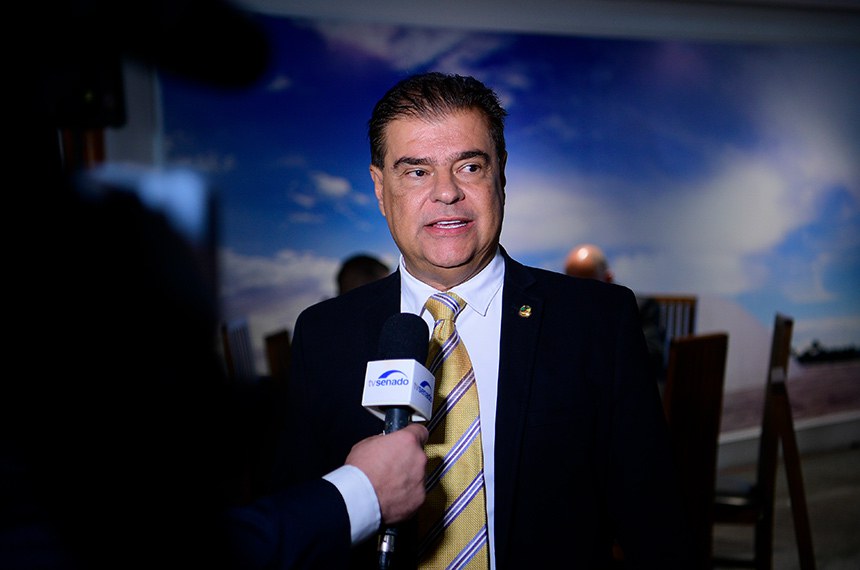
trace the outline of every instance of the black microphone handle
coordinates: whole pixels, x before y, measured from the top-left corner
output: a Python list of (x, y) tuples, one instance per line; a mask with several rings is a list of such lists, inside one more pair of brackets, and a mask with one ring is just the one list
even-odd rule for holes
[(397, 528), (392, 526), (386, 526), (379, 538), (378, 558), (379, 566), (379, 570), (390, 570), (395, 567), (393, 565), (394, 551), (394, 545), (397, 534)]
[(390, 407), (386, 409), (384, 424), (384, 433), (387, 434), (397, 431), (407, 426), (411, 421), (411, 410), (407, 407)]
[[(394, 555), (396, 538), (398, 530), (396, 526), (385, 526), (383, 532), (379, 538), (378, 554), (379, 556), (379, 570), (390, 570), (392, 566), (392, 558)], [(411, 410), (406, 407), (390, 407), (386, 409), (384, 425), (384, 433), (388, 434), (406, 427), (411, 421)]]

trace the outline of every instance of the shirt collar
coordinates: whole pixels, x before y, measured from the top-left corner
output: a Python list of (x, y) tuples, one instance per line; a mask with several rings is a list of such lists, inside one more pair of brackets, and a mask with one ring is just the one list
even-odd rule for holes
[[(450, 289), (465, 300), (468, 307), (485, 317), (491, 302), (502, 286), (505, 266), (501, 251), (497, 248), (495, 256), (488, 265), (476, 275), (467, 281)], [(399, 262), (399, 267), (401, 275), (401, 288), (402, 310), (421, 315), (425, 301), (438, 290), (424, 283), (413, 276), (406, 270), (402, 253)]]

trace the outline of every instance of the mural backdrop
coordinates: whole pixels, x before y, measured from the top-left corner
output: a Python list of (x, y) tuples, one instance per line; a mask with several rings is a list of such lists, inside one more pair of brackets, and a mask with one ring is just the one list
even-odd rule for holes
[(224, 319), (246, 318), (259, 356), (258, 372), (267, 373), (261, 345), (264, 335), (292, 326), (302, 308), (334, 294), (334, 277), (341, 260), (356, 252), (370, 252), (396, 266), (397, 253), (374, 199), (365, 126), (375, 101), (396, 81), (409, 73), (432, 70), (474, 75), (496, 90), (508, 111), (507, 207), (502, 243), (519, 261), (561, 272), (567, 250), (582, 240), (597, 243), (607, 251), (618, 281), (639, 292), (688, 292), (700, 296), (699, 330), (730, 330), (728, 389), (739, 386), (737, 367), (753, 362), (760, 383), (775, 311), (795, 316), (794, 347), (801, 352), (815, 340), (827, 347), (860, 346), (860, 95), (860, 47), (622, 40), (564, 36), (474, 32), (259, 16), (276, 46), (275, 62), (261, 82), (249, 91), (215, 92), (163, 75), (161, 79), (167, 159), (170, 163), (190, 165), (207, 174), (218, 189), (221, 212), (221, 282)]

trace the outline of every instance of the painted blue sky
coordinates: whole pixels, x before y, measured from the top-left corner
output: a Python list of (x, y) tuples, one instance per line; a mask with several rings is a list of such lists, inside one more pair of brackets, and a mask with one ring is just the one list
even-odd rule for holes
[(795, 316), (794, 346), (801, 349), (817, 338), (827, 346), (860, 345), (860, 104), (860, 46), (786, 45), (607, 39), (566, 36), (494, 33), (260, 16), (274, 43), (276, 57), (266, 76), (252, 89), (220, 93), (165, 76), (161, 80), (167, 162), (192, 166), (206, 174), (218, 189), (221, 209), (222, 289), (224, 318), (247, 318), (256, 344), (273, 331), (291, 327), (302, 308), (334, 294), (334, 276), (341, 260), (355, 252), (371, 252), (396, 265), (397, 253), (372, 194), (366, 124), (375, 101), (395, 82), (409, 73), (432, 70), (474, 75), (497, 91), (509, 113), (506, 133), (509, 152), (506, 217), (501, 243), (521, 262), (560, 271), (567, 251), (578, 242), (589, 241), (605, 247), (618, 281), (640, 292), (682, 292), (730, 300), (768, 329), (777, 310)]

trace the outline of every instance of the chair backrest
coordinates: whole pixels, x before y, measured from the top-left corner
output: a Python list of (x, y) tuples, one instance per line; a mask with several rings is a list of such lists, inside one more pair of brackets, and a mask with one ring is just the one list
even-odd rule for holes
[(282, 330), (268, 335), (264, 337), (266, 351), (266, 355), (270, 377), (277, 382), (284, 383), (287, 381), (291, 364), (291, 338), (290, 333), (286, 328)]
[(771, 537), (764, 539), (769, 545), (772, 541), (773, 514), (777, 471), (779, 459), (779, 437), (774, 420), (773, 397), (775, 386), (780, 383), (784, 383), (787, 377), (793, 327), (793, 318), (777, 313), (775, 317), (770, 356), (762, 415), (762, 419), (755, 488), (762, 508), (759, 525), (763, 529), (759, 532), (771, 533)]
[(693, 295), (671, 294), (653, 294), (649, 296), (656, 300), (660, 310), (660, 324), (665, 332), (666, 346), (665, 350), (667, 359), (672, 338), (694, 334), (696, 330), (696, 320), (697, 296)]
[(221, 330), (226, 371), (229, 378), (238, 381), (253, 381), (257, 379), (252, 346), (247, 321), (240, 318), (222, 323)]
[(793, 330), (793, 318), (778, 312), (775, 316), (768, 372), (775, 367), (780, 367), (787, 378), (789, 361), (791, 350), (791, 342)]
[(690, 335), (673, 338), (670, 345), (666, 384), (663, 399), (681, 489), (693, 533), (694, 549), (698, 558), (696, 568), (709, 568), (712, 551), (713, 499), (715, 490), (719, 437), (728, 342), (728, 333), (721, 332), (702, 335)]
[(784, 382), (787, 378), (788, 366), (791, 349), (791, 342), (793, 327), (793, 319), (777, 312), (774, 322), (768, 372), (766, 381), (764, 403), (763, 405), (757, 480), (759, 486), (771, 484), (775, 484), (775, 479), (777, 460), (777, 436), (774, 431), (773, 421), (771, 421), (772, 409), (771, 403), (774, 384), (778, 382)]

